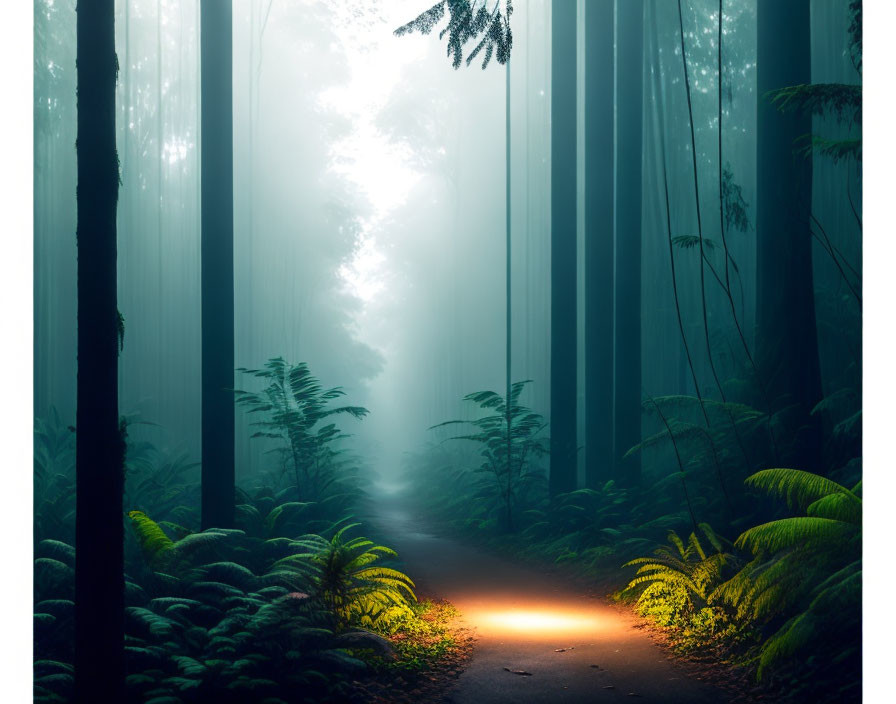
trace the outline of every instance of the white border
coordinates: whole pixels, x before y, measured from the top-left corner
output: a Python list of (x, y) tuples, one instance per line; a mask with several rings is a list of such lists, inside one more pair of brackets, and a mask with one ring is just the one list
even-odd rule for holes
[[(0, 680), (9, 701), (28, 701), (31, 694), (32, 565), (31, 524), (32, 486), (31, 471), (33, 341), (32, 80), (33, 3), (13, 2), (4, 4), (0, 35), (0, 64), (3, 74), (4, 109), (0, 112), (0, 151), (4, 156), (0, 177), (5, 242), (0, 260), (0, 292), (3, 338), (0, 355), (6, 377), (0, 421), (2, 440), (3, 490), (0, 494), (0, 534), (6, 536), (0, 594), (7, 607), (0, 647)], [(864, 272), (865, 332), (864, 459), (867, 475), (865, 486), (865, 553), (873, 558), (865, 563), (864, 612), (865, 616), (864, 683), (866, 701), (874, 701), (873, 692), (884, 693), (891, 664), (887, 644), (893, 631), (885, 566), (892, 549), (886, 516), (892, 513), (896, 487), (893, 437), (894, 403), (894, 360), (896, 313), (891, 285), (896, 264), (896, 205), (893, 170), (896, 166), (892, 120), (896, 112), (893, 87), (892, 27), (896, 26), (896, 7), (886, 0), (865, 0), (864, 218), (866, 228)]]
[(864, 0), (864, 101), (863, 112), (864, 210), (864, 408), (864, 522), (865, 556), (863, 606), (865, 636), (864, 643), (864, 689), (866, 701), (878, 701), (874, 694), (890, 691), (889, 680), (892, 664), (887, 654), (894, 624), (892, 612), (887, 605), (890, 599), (888, 584), (894, 572), (885, 570), (893, 549), (888, 529), (893, 513), (892, 501), (896, 493), (893, 454), (893, 425), (894, 363), (892, 357), (896, 336), (893, 329), (895, 320), (893, 288), (896, 225), (894, 213), (893, 170), (896, 156), (892, 118), (896, 111), (892, 75), (894, 60), (891, 29), (896, 21), (896, 8), (886, 0)]
[(33, 266), (32, 153), (33, 131), (32, 88), (33, 6), (31, 2), (4, 3), (0, 35), (0, 65), (3, 77), (3, 108), (0, 112), (0, 153), (3, 157), (0, 173), (0, 191), (2, 195), (3, 251), (0, 257), (0, 300), (2, 304), (0, 359), (5, 378), (0, 424), (3, 430), (0, 457), (3, 476), (0, 498), (0, 535), (4, 536), (3, 576), (0, 580), (0, 597), (6, 606), (3, 634), (0, 638), (0, 680), (3, 684), (3, 696), (10, 701), (31, 701), (33, 581), (32, 544), (33, 464), (32, 457), (33, 377)]

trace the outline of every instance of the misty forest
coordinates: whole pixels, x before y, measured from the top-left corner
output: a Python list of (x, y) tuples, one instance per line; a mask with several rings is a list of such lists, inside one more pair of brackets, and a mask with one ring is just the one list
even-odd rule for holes
[(34, 700), (47, 703), (546, 702), (859, 702), (862, 695), (862, 9), (861, 0), (406, 0), (34, 0), (34, 73)]

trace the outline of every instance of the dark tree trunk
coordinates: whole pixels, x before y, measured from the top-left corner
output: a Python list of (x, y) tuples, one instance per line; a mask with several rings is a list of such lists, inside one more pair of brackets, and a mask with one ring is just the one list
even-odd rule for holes
[(123, 519), (122, 515), (124, 440), (119, 424), (118, 387), (119, 319), (117, 305), (117, 240), (116, 217), (119, 177), (115, 127), (115, 96), (117, 76), (113, 0), (79, 0), (77, 7), (77, 229), (78, 275), (76, 498), (75, 664), (76, 700), (82, 704), (124, 701), (124, 636)]
[(619, 478), (630, 484), (640, 481), (640, 454), (623, 461), (622, 456), (641, 439), (641, 276), (642, 124), (643, 100), (643, 3), (639, 0), (617, 0), (617, 127), (616, 188), (617, 192), (615, 246), (615, 439), (616, 471)]
[(794, 437), (794, 450), (779, 459), (791, 466), (810, 471), (818, 471), (818, 430), (808, 414), (821, 397), (821, 387), (814, 298), (810, 220), (812, 173), (811, 160), (795, 153), (795, 141), (811, 132), (811, 118), (808, 114), (779, 112), (765, 96), (771, 90), (811, 82), (810, 0), (759, 0), (757, 8), (758, 33), (757, 210), (757, 347), (760, 369), (766, 381), (773, 410), (793, 405), (792, 427), (786, 429), (786, 436)]
[(614, 296), (614, 23), (614, 0), (592, 0), (585, 7), (585, 304), (585, 486), (596, 488), (615, 476), (614, 432), (613, 415), (614, 409), (613, 318)]
[(202, 441), (202, 527), (232, 527), (234, 520), (235, 481), (234, 458), (234, 400), (232, 391), (234, 374), (233, 185), (232, 54), (232, 8), (230, 0), (201, 0), (200, 12), (201, 74), (201, 292)]
[(551, 496), (576, 489), (576, 457), (576, 357), (577, 335), (576, 294), (576, 10), (576, 3), (569, 0), (553, 0), (552, 7), (551, 204), (551, 319), (550, 490)]

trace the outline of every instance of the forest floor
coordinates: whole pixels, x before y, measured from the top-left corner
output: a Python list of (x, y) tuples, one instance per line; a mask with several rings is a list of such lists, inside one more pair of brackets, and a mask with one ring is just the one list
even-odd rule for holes
[(415, 701), (462, 704), (611, 702), (636, 698), (660, 704), (718, 704), (753, 701), (748, 686), (727, 676), (723, 668), (678, 659), (662, 644), (662, 637), (625, 606), (615, 604), (580, 582), (534, 566), (521, 565), (431, 532), (431, 528), (416, 518), (406, 498), (388, 495), (378, 498), (372, 520), (387, 543), (398, 551), (402, 569), (416, 582), (418, 594), (433, 599), (448, 599), (461, 613), (459, 627), (472, 633), (472, 653), (442, 686)]

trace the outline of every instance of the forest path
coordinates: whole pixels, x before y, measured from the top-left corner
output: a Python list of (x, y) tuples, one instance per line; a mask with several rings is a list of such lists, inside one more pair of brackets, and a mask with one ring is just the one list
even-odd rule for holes
[[(639, 628), (639, 621), (628, 610), (586, 593), (580, 586), (562, 583), (554, 576), (485, 553), (474, 548), (429, 533), (408, 508), (407, 499), (389, 494), (378, 499), (372, 520), (387, 543), (398, 551), (403, 570), (415, 581), (419, 595), (450, 600), (461, 612), (465, 626), (474, 629), (476, 640), (471, 661), (443, 701), (459, 704), (619, 702), (637, 699), (658, 704), (724, 704), (730, 697), (723, 691), (691, 677)], [(525, 676), (506, 669), (531, 673)]]

